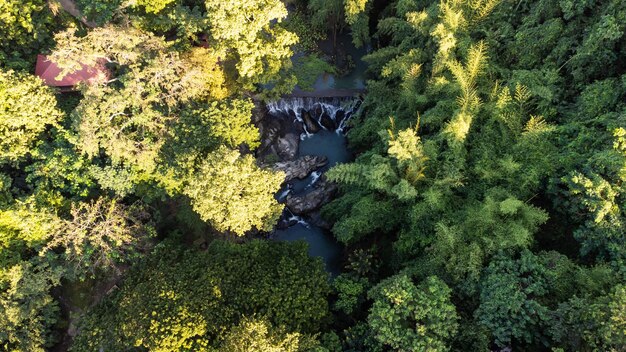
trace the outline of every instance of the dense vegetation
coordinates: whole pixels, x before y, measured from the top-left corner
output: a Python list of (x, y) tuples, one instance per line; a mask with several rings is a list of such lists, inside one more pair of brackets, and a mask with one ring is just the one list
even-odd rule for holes
[[(71, 17), (56, 0), (0, 0), (0, 221), (0, 350), (8, 351), (202, 351), (484, 351), (506, 349), (529, 351), (624, 351), (626, 345), (626, 7), (623, 0), (230, 0), (75, 0), (84, 18)], [(254, 152), (261, 144), (257, 116), (264, 102), (291, 92), (296, 84), (307, 91), (322, 72), (339, 74), (338, 59), (316, 48), (322, 39), (336, 46), (340, 33), (350, 33), (354, 46), (367, 46), (367, 92), (358, 114), (350, 119), (349, 143), (357, 156), (354, 162), (333, 167), (325, 176), (339, 185), (340, 193), (321, 213), (332, 225), (332, 234), (345, 245), (343, 273), (331, 279), (319, 259), (308, 257), (305, 244), (263, 240), (284, 209), (274, 198), (285, 176), (256, 161)], [(36, 54), (47, 54), (67, 75), (85, 65), (106, 67), (109, 75), (64, 94), (33, 76)], [(83, 285), (92, 299), (78, 310), (68, 306), (68, 289)]]

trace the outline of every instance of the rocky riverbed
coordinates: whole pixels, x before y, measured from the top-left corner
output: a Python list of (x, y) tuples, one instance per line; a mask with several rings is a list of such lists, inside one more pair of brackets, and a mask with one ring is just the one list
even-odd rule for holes
[(322, 256), (330, 272), (338, 272), (338, 259), (341, 252), (341, 245), (337, 243), (329, 232), (330, 225), (324, 221), (320, 215), (320, 209), (335, 197), (337, 186), (325, 178), (324, 173), (331, 167), (339, 163), (351, 161), (352, 156), (347, 147), (345, 135), (347, 121), (359, 106), (360, 102), (357, 98), (288, 98), (267, 104), (265, 108), (259, 107), (255, 121), (261, 133), (261, 144), (257, 156), (265, 166), (285, 172), (285, 182), (276, 199), (285, 204), (285, 210), (272, 236), (276, 240), (303, 240), (308, 241), (311, 255)]

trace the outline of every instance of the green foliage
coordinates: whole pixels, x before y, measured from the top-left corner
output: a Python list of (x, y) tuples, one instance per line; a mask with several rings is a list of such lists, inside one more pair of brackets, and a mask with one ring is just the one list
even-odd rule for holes
[(0, 174), (0, 208), (1, 208), (9, 204), (12, 200), (11, 190), (12, 182), (13, 181), (11, 177), (5, 174), (1, 173)]
[(376, 154), (370, 156), (369, 165), (365, 163), (367, 155), (362, 156), (357, 163), (339, 165), (331, 170), (327, 175), (330, 180), (371, 190), (385, 193), (402, 201), (407, 201), (413, 199), (418, 195), (415, 186), (424, 176), (425, 162), (429, 158), (425, 156), (421, 141), (417, 134), (415, 129), (410, 128), (399, 132), (396, 136), (394, 131), (389, 130), (388, 151), (389, 158)]
[(271, 329), (268, 322), (261, 320), (255, 320), (243, 318), (237, 326), (233, 327), (226, 335), (223, 342), (220, 347), (220, 351), (237, 352), (287, 352), (308, 351), (315, 345), (314, 341), (310, 340), (298, 333), (292, 333), (282, 334), (275, 329)]
[(369, 12), (371, 8), (372, 1), (368, 0), (344, 0), (345, 21), (350, 27), (352, 32), (353, 42), (357, 48), (362, 46), (370, 42), (369, 23)]
[(448, 341), (453, 337), (457, 330), (457, 323), (458, 317), (454, 306), (450, 301), (451, 291), (445, 283), (432, 275), (416, 286), (407, 275), (400, 274), (382, 281), (370, 291), (369, 296), (374, 302), (367, 320), (377, 340), (397, 351), (428, 351), (432, 350), (443, 351), (449, 349)]
[(51, 233), (48, 241), (39, 254), (43, 255), (55, 249), (61, 249), (63, 258), (70, 270), (69, 276), (73, 276), (84, 279), (85, 275), (117, 270), (117, 265), (130, 261), (146, 243), (146, 238), (154, 234), (154, 230), (147, 224), (149, 215), (138, 203), (128, 207), (115, 200), (101, 198), (93, 202), (73, 205), (70, 213), (71, 219), (63, 221), (55, 232)]
[(43, 247), (51, 234), (58, 230), (59, 224), (59, 218), (47, 211), (38, 209), (33, 203), (31, 198), (23, 202), (18, 202), (11, 207), (0, 209), (0, 268), (9, 267), (30, 259), (34, 253)]
[(342, 26), (344, 13), (344, 9), (343, 0), (310, 0), (307, 5), (312, 14), (311, 21), (312, 25), (317, 28), (324, 29), (330, 28), (335, 32)]
[(574, 297), (568, 301), (561, 304), (556, 312), (558, 324), (552, 327), (550, 331), (556, 340), (564, 346), (573, 350), (614, 351), (620, 350), (626, 342), (624, 331), (626, 308), (624, 303), (626, 301), (624, 285), (617, 285), (610, 294), (591, 299)]
[(176, 139), (175, 144), (180, 147), (189, 144), (200, 144), (195, 152), (201, 154), (219, 145), (224, 145), (234, 149), (244, 144), (253, 150), (260, 145), (258, 129), (251, 124), (252, 109), (255, 107), (252, 101), (235, 99), (230, 101), (216, 101), (206, 104), (199, 104), (191, 109), (187, 108), (182, 113), (174, 134)]
[(314, 89), (314, 85), (317, 79), (320, 75), (331, 74), (336, 74), (336, 68), (327, 62), (320, 58), (315, 54), (312, 54), (303, 56), (296, 60), (294, 69), (298, 84), (298, 87), (306, 91), (311, 91)]
[(197, 172), (190, 176), (189, 185), (182, 191), (191, 198), (193, 207), (203, 220), (208, 221), (219, 231), (231, 231), (238, 235), (243, 235), (248, 231), (254, 228), (264, 231), (269, 231), (275, 224), (283, 208), (274, 198), (274, 194), (278, 191), (284, 179), (284, 174), (261, 169), (257, 166), (253, 157), (249, 155), (242, 156), (236, 151), (222, 147), (216, 151), (208, 155), (199, 167)]
[(625, 191), (624, 184), (626, 176), (626, 131), (622, 128), (618, 128), (613, 131), (614, 141), (612, 149), (600, 151), (589, 160), (590, 171), (585, 175), (579, 172), (574, 172), (565, 179), (568, 184), (571, 204), (572, 208), (581, 213), (585, 214), (585, 222), (575, 233), (576, 238), (582, 243), (582, 254), (596, 253), (601, 258), (609, 259), (622, 270), (626, 262), (626, 254), (623, 248), (623, 227), (626, 220), (623, 203)]
[(86, 16), (89, 20), (94, 21), (97, 25), (102, 25), (110, 21), (113, 17), (120, 9), (122, 5), (122, 0), (98, 0), (94, 1), (86, 0), (77, 0), (76, 4), (80, 10), (82, 15)]
[(58, 318), (58, 310), (57, 303), (51, 295), (50, 290), (60, 284), (61, 277), (65, 273), (64, 268), (54, 261), (54, 256), (42, 258), (36, 256), (51, 235), (61, 227), (60, 219), (44, 210), (37, 209), (31, 199), (24, 202), (17, 202), (10, 207), (0, 209), (0, 348), (12, 351), (43, 351), (52, 344), (51, 331)]
[(364, 303), (367, 290), (370, 286), (366, 279), (352, 277), (347, 274), (341, 274), (334, 279), (333, 284), (338, 296), (333, 308), (348, 315), (352, 315), (360, 310), (360, 306)]
[(176, 33), (175, 41), (178, 46), (186, 48), (198, 40), (198, 33), (205, 32), (208, 28), (206, 8), (202, 0), (187, 1), (173, 0), (139, 0), (126, 3), (127, 7), (123, 10), (134, 26), (138, 28), (160, 34), (172, 33)]
[(56, 129), (54, 134), (55, 140), (40, 145), (35, 152), (36, 159), (24, 169), (28, 174), (26, 181), (32, 186), (36, 199), (37, 204), (42, 207), (51, 207), (60, 208), (64, 206), (68, 199), (82, 199), (90, 195), (97, 186), (93, 174), (94, 167), (87, 158), (81, 155), (68, 140), (72, 138), (69, 132), (62, 129)]
[[(317, 331), (329, 312), (326, 297), (329, 291), (327, 276), (319, 259), (309, 258), (304, 244), (295, 244), (255, 241), (240, 245), (215, 240), (206, 252), (186, 251), (163, 244), (146, 262), (133, 270), (115, 297), (97, 308), (85, 319), (79, 335), (72, 346), (73, 351), (100, 349), (121, 351), (136, 347), (154, 350), (207, 350), (221, 339), (225, 339), (227, 344), (239, 344), (254, 336), (260, 338), (257, 342), (277, 344), (284, 340), (273, 333), (264, 337), (253, 332), (262, 333), (268, 328), (246, 320), (241, 316), (257, 316), (273, 326), (279, 327), (293, 339), (297, 332), (307, 333)], [(235, 331), (248, 332), (253, 335), (234, 335)]]
[[(133, 264), (120, 289), (86, 315), (72, 349), (76, 351), (239, 351), (358, 351), (481, 350), (510, 347), (517, 350), (621, 351), (624, 345), (626, 182), (626, 77), (622, 66), (626, 59), (626, 2), (619, 0), (459, 0), (449, 1), (289, 0), (195, 0), (77, 1), (78, 6), (91, 21), (117, 23), (91, 29), (58, 30), (66, 15), (55, 0), (0, 0), (0, 127), (0, 350), (39, 351), (52, 348), (52, 327), (59, 315), (50, 291), (65, 280)], [(335, 167), (326, 174), (342, 193), (321, 211), (337, 239), (346, 245), (346, 272), (334, 279), (332, 300), (335, 319), (329, 318), (329, 283), (319, 260), (308, 257), (304, 245), (254, 241), (240, 245), (212, 240), (208, 233), (218, 231), (241, 235), (271, 230), (283, 207), (274, 198), (284, 175), (259, 168), (251, 154), (260, 143), (258, 129), (250, 124), (255, 99), (266, 99), (290, 92), (295, 84), (309, 89), (320, 74), (335, 70), (316, 54), (317, 41), (328, 33), (335, 44), (339, 32), (349, 29), (357, 46), (371, 42), (373, 51), (366, 55), (368, 90), (360, 109), (351, 117), (349, 139), (357, 160)], [(56, 42), (51, 58), (68, 74), (86, 65), (104, 64), (111, 73), (72, 96), (59, 95), (28, 74), (7, 69), (32, 71), (32, 61)], [(151, 220), (165, 234), (191, 226), (195, 230), (182, 241), (201, 245), (206, 251), (183, 249), (166, 239), (145, 261), (136, 261), (152, 231)], [(376, 33), (370, 33), (370, 15), (376, 8)], [(184, 223), (204, 219), (213, 229)], [(292, 65), (293, 47), (305, 54)], [(161, 221), (157, 210), (177, 221)], [(376, 255), (360, 248), (380, 248)], [(285, 4), (297, 10), (288, 14)]]
[(41, 80), (31, 75), (10, 71), (4, 72), (0, 71), (0, 164), (19, 161), (25, 158), (30, 154), (35, 142), (39, 140), (46, 129), (58, 123), (63, 115), (57, 108), (53, 90), (44, 86)]
[(460, 279), (468, 275), (471, 281), (476, 280), (483, 266), (489, 257), (504, 249), (518, 249), (528, 247), (532, 240), (532, 234), (536, 231), (538, 226), (547, 220), (547, 216), (544, 212), (513, 197), (508, 197), (497, 189), (487, 195), (483, 201), (469, 205), (455, 216), (457, 224), (441, 222), (436, 223), (436, 235), (429, 249), (432, 253), (433, 259), (445, 267), (447, 272), (455, 278)]
[(51, 288), (60, 284), (62, 271), (57, 268), (52, 268), (44, 261), (36, 262), (21, 262), (14, 265), (0, 267), (0, 348), (7, 351), (24, 352), (45, 352), (52, 342), (49, 334), (58, 317), (58, 310), (57, 303), (49, 293)]
[[(326, 214), (333, 213), (337, 214), (337, 217), (333, 216), (333, 220), (337, 219), (332, 230), (339, 241), (348, 244), (354, 243), (360, 240), (367, 235), (372, 233), (381, 232), (390, 232), (401, 218), (401, 214), (398, 210), (395, 203), (377, 198), (373, 196), (364, 196), (357, 194), (353, 194), (353, 197), (347, 197), (333, 201), (325, 208)], [(330, 210), (327, 208), (335, 208)]]
[(51, 56), (65, 69), (70, 72), (80, 64), (97, 64), (95, 58), (104, 57), (119, 68), (124, 73), (117, 77), (117, 82), (104, 86), (92, 85), (85, 88), (84, 97), (73, 113), (74, 124), (78, 135), (77, 146), (80, 151), (91, 157), (97, 157), (103, 149), (109, 158), (112, 166), (128, 168), (137, 180), (143, 178), (142, 173), (149, 174), (156, 168), (159, 152), (169, 133), (169, 127), (177, 118), (176, 114), (181, 104), (194, 99), (214, 96), (223, 97), (223, 73), (214, 67), (218, 57), (203, 51), (208, 57), (202, 61), (194, 53), (184, 56), (170, 50), (169, 45), (162, 39), (141, 31), (111, 27), (92, 30), (86, 37), (77, 37), (71, 29), (57, 35), (58, 45), (56, 50)]
[(0, 43), (0, 67), (8, 67), (27, 70), (34, 62), (41, 47), (48, 47), (50, 43), (52, 31), (56, 28), (53, 11), (54, 3), (49, 2), (42, 0), (1, 0), (0, 5), (0, 37), (2, 40)]
[(357, 275), (361, 277), (367, 277), (372, 274), (377, 270), (378, 262), (374, 257), (376, 251), (375, 247), (366, 250), (358, 249), (349, 255), (348, 260), (349, 263), (346, 268), (353, 272)]
[(238, 76), (237, 81), (245, 90), (254, 90), (257, 85), (263, 85), (274, 84), (275, 93), (284, 93), (291, 90), (294, 77), (284, 71), (291, 67), (291, 48), (298, 40), (296, 35), (272, 23), (282, 21), (287, 15), (287, 11), (283, 3), (278, 0), (272, 0), (258, 1), (250, 0), (226, 2), (219, 0), (205, 0), (208, 15), (209, 31), (216, 47), (226, 52), (229, 59), (234, 61)]
[[(297, 35), (298, 41), (294, 48), (294, 52), (304, 52), (313, 53), (318, 51), (318, 42), (327, 38), (325, 28), (313, 27), (311, 20), (307, 12), (299, 9), (295, 9), (297, 10), (290, 12), (287, 18), (280, 24), (287, 30)], [(296, 69), (296, 75), (298, 72)]]
[(475, 312), (475, 319), (490, 330), (496, 344), (501, 347), (510, 346), (513, 340), (522, 341), (530, 344), (538, 341), (545, 321), (548, 315), (548, 309), (540, 303), (541, 297), (547, 294), (548, 290), (545, 269), (532, 253), (525, 250), (517, 261), (503, 254), (494, 258), (485, 270), (480, 286), (480, 306)]

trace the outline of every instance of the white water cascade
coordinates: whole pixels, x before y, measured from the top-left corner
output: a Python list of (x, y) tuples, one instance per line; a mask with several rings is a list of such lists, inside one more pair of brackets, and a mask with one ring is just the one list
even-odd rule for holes
[(268, 112), (273, 115), (284, 114), (289, 115), (293, 115), (297, 121), (303, 124), (304, 132), (301, 136), (301, 140), (314, 134), (308, 130), (304, 120), (304, 113), (307, 112), (316, 122), (322, 129), (329, 130), (322, 122), (322, 117), (326, 115), (333, 121), (336, 127), (334, 131), (338, 134), (345, 134), (348, 120), (357, 112), (362, 102), (360, 99), (351, 97), (337, 98), (322, 98), (299, 97), (295, 98), (286, 98), (267, 103)]

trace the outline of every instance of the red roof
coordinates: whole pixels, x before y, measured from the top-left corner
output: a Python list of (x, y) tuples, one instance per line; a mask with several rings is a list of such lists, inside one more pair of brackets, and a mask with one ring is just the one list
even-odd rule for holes
[(81, 82), (93, 83), (99, 81), (107, 77), (107, 72), (103, 65), (99, 65), (98, 67), (93, 67), (85, 65), (82, 65), (82, 69), (70, 74), (65, 75), (61, 80), (55, 80), (61, 71), (61, 70), (56, 64), (43, 55), (38, 55), (36, 64), (35, 75), (39, 76), (47, 86), (61, 87), (74, 86)]

